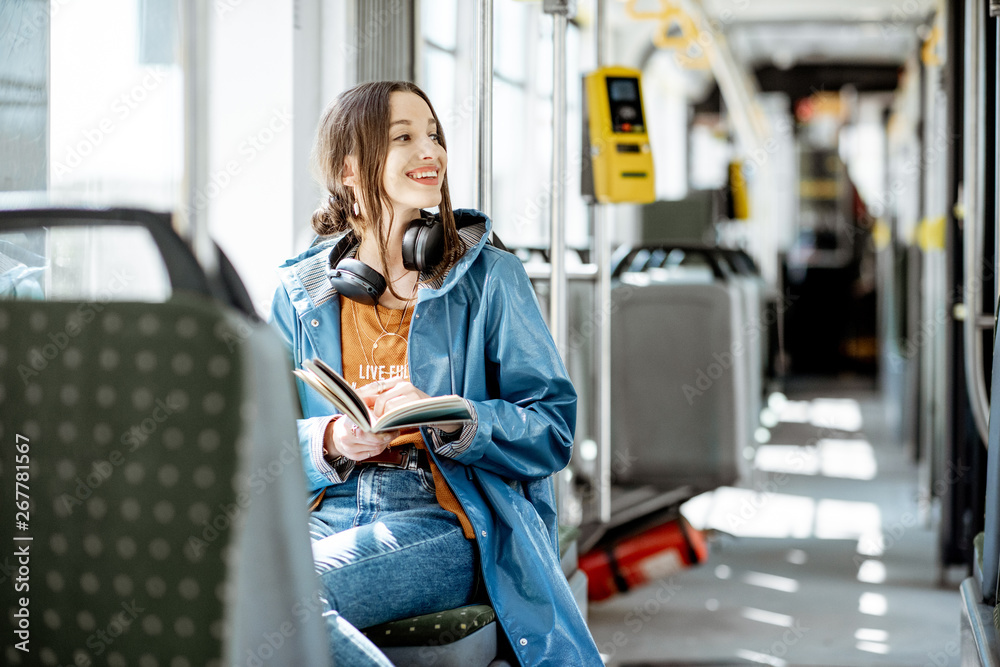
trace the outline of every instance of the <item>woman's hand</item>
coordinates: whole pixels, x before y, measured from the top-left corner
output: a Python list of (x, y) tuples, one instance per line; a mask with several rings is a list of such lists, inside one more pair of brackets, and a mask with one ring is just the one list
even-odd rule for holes
[(324, 454), (331, 458), (342, 456), (355, 461), (363, 461), (382, 452), (394, 438), (399, 435), (399, 430), (380, 433), (369, 433), (361, 429), (347, 415), (342, 415), (329, 423), (324, 438)]
[[(417, 388), (408, 381), (398, 377), (371, 383), (357, 390), (371, 410), (376, 419), (389, 411), (413, 401), (429, 398), (428, 394)], [(439, 427), (446, 432), (453, 432), (461, 428), (461, 424), (452, 424)]]

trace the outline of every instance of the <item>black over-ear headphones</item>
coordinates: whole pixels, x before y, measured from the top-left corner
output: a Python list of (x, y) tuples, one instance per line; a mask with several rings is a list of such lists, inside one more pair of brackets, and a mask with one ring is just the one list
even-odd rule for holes
[[(442, 260), (444, 253), (444, 233), (443, 224), (439, 217), (422, 211), (421, 218), (411, 221), (405, 230), (402, 243), (402, 256), (404, 267), (409, 270), (427, 271), (436, 267)], [(336, 259), (331, 255), (331, 262), (327, 269), (327, 276), (333, 288), (342, 295), (365, 305), (375, 305), (387, 288), (385, 278), (376, 270), (359, 260), (351, 258)]]

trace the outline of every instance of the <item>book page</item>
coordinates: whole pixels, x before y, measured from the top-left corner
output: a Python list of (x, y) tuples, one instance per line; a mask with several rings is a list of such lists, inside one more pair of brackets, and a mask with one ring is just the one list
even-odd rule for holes
[(370, 412), (364, 401), (343, 377), (320, 359), (302, 361), (302, 368), (292, 371), (300, 378), (366, 431), (376, 432), (436, 424), (452, 424), (470, 421), (472, 416), (465, 401), (457, 395), (449, 395), (416, 400), (397, 407), (386, 413), (372, 424), (370, 420)]
[(310, 364), (311, 369), (319, 375), (323, 379), (333, 383), (340, 393), (356, 407), (358, 413), (366, 417), (364, 421), (370, 423), (369, 412), (368, 408), (364, 401), (344, 378), (327, 364), (320, 359), (316, 358), (311, 361), (307, 360), (303, 362), (303, 366)]
[(382, 415), (375, 423), (375, 428), (379, 430), (436, 424), (444, 424), (461, 423), (473, 419), (465, 402), (457, 394), (438, 397), (431, 397), (407, 403), (396, 408)]
[(371, 431), (369, 412), (363, 401), (349, 386), (344, 386), (335, 380), (336, 373), (331, 370), (325, 371), (309, 360), (304, 360), (302, 369), (295, 369), (293, 373), (335, 406), (340, 411), (349, 417), (362, 428), (367, 431)]

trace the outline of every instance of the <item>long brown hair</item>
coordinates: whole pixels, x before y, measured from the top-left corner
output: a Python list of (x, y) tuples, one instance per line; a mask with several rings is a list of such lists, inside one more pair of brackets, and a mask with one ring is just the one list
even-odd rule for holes
[[(317, 140), (313, 152), (313, 167), (317, 178), (328, 193), (312, 216), (312, 225), (317, 234), (326, 236), (352, 230), (361, 242), (371, 236), (377, 239), (380, 254), (382, 274), (388, 278), (387, 243), (394, 220), (390, 218), (388, 226), (383, 227), (383, 205), (390, 200), (383, 184), (383, 173), (390, 140), (389, 132), (391, 119), (390, 95), (395, 92), (415, 93), (426, 102), (436, 123), (440, 145), (447, 150), (443, 129), (439, 119), (427, 95), (413, 83), (402, 81), (381, 81), (361, 84), (341, 94), (325, 111), (319, 123)], [(445, 251), (441, 263), (433, 269), (430, 279), (440, 277), (465, 251), (457, 231), (445, 172), (441, 188), (440, 217), (444, 225)], [(354, 156), (358, 162), (357, 180), (361, 200), (360, 205), (367, 217), (355, 216), (353, 210), (356, 202), (353, 188), (343, 185), (343, 168), (347, 156)], [(404, 299), (390, 287), (390, 292), (397, 298)], [(386, 205), (391, 217), (393, 207)]]

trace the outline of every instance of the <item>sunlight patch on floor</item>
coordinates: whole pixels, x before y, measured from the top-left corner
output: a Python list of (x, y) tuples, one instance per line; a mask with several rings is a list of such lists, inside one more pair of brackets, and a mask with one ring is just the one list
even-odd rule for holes
[(789, 400), (783, 393), (775, 392), (768, 397), (767, 405), (762, 412), (762, 423), (769, 427), (779, 422), (792, 423), (807, 423), (817, 427), (841, 431), (856, 432), (861, 430), (863, 423), (860, 406), (857, 400), (846, 398), (819, 398), (811, 400)]
[(888, 609), (888, 602), (885, 596), (881, 594), (869, 592), (864, 592), (859, 599), (858, 611), (861, 613), (876, 616), (885, 616)]
[(809, 422), (816, 427), (853, 432), (861, 431), (862, 426), (862, 418), (859, 404), (857, 400), (847, 398), (839, 399), (832, 399), (822, 398), (811, 401)]
[(828, 499), (822, 499), (818, 501), (816, 513), (815, 537), (822, 539), (860, 539), (863, 535), (881, 532), (882, 524), (881, 510), (876, 504), (868, 502), (848, 501)]
[(862, 562), (859, 568), (857, 578), (859, 582), (868, 583), (880, 584), (885, 582), (886, 578), (886, 569), (885, 565), (882, 561), (869, 559)]
[(773, 667), (786, 667), (788, 663), (783, 659), (767, 654), (757, 652), (745, 649), (740, 649), (736, 651), (736, 656), (745, 659), (753, 663), (770, 665)]
[(872, 653), (881, 654), (888, 654), (890, 649), (888, 645), (879, 643), (862, 641), (863, 642), (857, 642), (855, 646), (859, 650)]
[(702, 529), (712, 528), (734, 535), (746, 537), (795, 538), (805, 539), (812, 535), (815, 513), (815, 501), (811, 498), (787, 494), (764, 492), (728, 487), (721, 487), (714, 491), (698, 496), (682, 505), (682, 513), (695, 528)]
[(820, 452), (821, 466), (821, 474), (828, 477), (834, 477), (865, 480), (874, 479), (877, 473), (877, 465), (873, 448), (870, 442), (864, 439), (825, 439), (819, 441), (817, 446)]
[(749, 607), (743, 607), (740, 612), (743, 617), (752, 620), (776, 626), (790, 628), (795, 625), (795, 620), (792, 616), (788, 615), (761, 609)]
[(776, 444), (763, 444), (757, 447), (754, 458), (754, 469), (765, 472), (866, 480), (874, 479), (878, 470), (874, 450), (870, 442), (864, 439), (838, 439), (827, 438), (818, 441), (816, 445), (801, 446)]
[(682, 505), (681, 511), (692, 526), (699, 530), (714, 529), (741, 537), (847, 539), (858, 539), (859, 543), (867, 535), (881, 535), (882, 521), (880, 508), (873, 503), (827, 499), (818, 500), (798, 495), (764, 492), (728, 487), (721, 488), (696, 497)]
[(859, 628), (855, 633), (854, 638), (860, 641), (879, 642), (883, 643), (888, 641), (889, 633), (884, 630), (868, 628)]
[(791, 593), (796, 593), (799, 589), (799, 583), (796, 579), (759, 572), (749, 571), (742, 575), (742, 580), (745, 584)]

